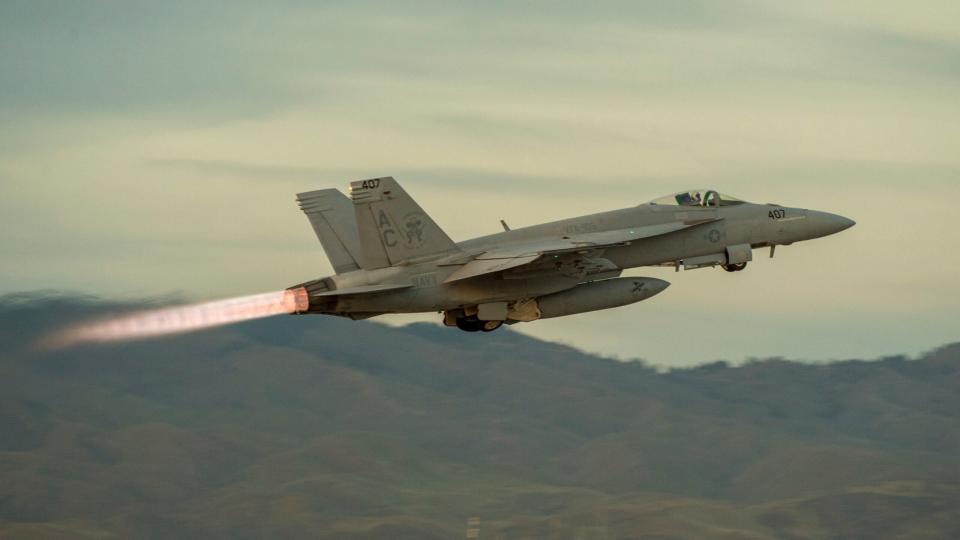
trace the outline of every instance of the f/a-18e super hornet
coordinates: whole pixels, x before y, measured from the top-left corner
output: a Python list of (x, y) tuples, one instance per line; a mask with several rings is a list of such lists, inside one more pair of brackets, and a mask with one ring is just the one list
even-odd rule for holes
[(773, 257), (775, 247), (834, 234), (855, 225), (853, 220), (829, 213), (771, 204), (749, 203), (709, 189), (683, 191), (641, 205), (511, 230), (502, 220), (503, 232), (456, 243), (437, 225), (391, 176), (351, 182), (349, 198), (335, 188), (301, 193), (297, 197), (337, 274), (290, 287), (297, 313), (326, 314), (362, 319), (389, 313), (443, 312), (443, 323), (471, 332), (492, 331), (507, 323), (526, 322), (622, 306), (650, 298), (668, 288), (669, 282), (649, 277), (619, 277), (623, 270), (643, 266), (668, 266), (685, 270), (719, 266), (730, 272), (743, 270), (752, 258), (753, 249), (767, 247)]

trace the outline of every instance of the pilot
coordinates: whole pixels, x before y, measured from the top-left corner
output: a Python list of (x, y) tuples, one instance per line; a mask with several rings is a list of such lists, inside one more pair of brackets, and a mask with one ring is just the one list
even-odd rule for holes
[(712, 190), (707, 192), (703, 202), (703, 206), (712, 207), (716, 207), (720, 205), (719, 194), (715, 191)]

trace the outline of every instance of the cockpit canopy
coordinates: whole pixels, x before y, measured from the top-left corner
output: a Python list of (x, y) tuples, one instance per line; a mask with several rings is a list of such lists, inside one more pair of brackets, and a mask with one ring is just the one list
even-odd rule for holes
[(694, 190), (684, 191), (653, 200), (648, 204), (660, 206), (714, 207), (721, 206), (733, 206), (746, 203), (744, 201), (728, 195), (722, 194), (714, 190), (708, 189), (698, 189)]

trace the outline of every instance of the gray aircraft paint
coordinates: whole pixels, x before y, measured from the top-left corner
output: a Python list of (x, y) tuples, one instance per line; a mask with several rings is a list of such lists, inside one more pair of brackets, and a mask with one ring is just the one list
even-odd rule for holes
[(303, 193), (297, 197), (338, 274), (290, 287), (298, 296), (298, 312), (364, 318), (386, 313), (445, 311), (445, 322), (475, 331), (477, 321), (494, 329), (501, 321), (511, 323), (621, 306), (652, 297), (670, 285), (664, 281), (645, 277), (617, 278), (624, 269), (645, 266), (671, 266), (689, 269), (721, 265), (731, 271), (741, 270), (752, 258), (752, 249), (790, 244), (837, 233), (855, 224), (852, 220), (829, 213), (773, 204), (755, 204), (727, 197), (714, 190), (692, 190), (633, 207), (555, 221), (454, 243), (391, 176), (351, 182), (350, 200), (332, 189)]

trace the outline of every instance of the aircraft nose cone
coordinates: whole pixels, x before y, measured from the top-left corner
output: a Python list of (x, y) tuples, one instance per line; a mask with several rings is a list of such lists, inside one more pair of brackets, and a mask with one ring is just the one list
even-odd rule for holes
[(832, 214), (825, 214), (828, 216), (827, 221), (827, 226), (832, 231), (831, 234), (843, 231), (852, 227), (857, 223), (855, 221), (840, 215)]
[(846, 217), (825, 212), (813, 211), (809, 211), (808, 216), (813, 237), (821, 237), (837, 233), (850, 228), (856, 224), (856, 222)]

